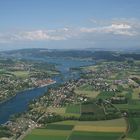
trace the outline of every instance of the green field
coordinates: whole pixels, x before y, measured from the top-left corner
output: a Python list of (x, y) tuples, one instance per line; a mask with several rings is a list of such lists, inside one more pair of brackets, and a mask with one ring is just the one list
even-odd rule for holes
[(116, 140), (120, 137), (121, 133), (110, 133), (112, 132), (108, 133), (100, 132), (102, 133), (98, 132), (87, 132), (79, 131), (75, 131), (75, 133), (74, 131), (68, 140)]
[(91, 85), (87, 84), (84, 84), (79, 87), (77, 88), (82, 91), (84, 90), (85, 91), (92, 91), (93, 89)]
[(140, 101), (139, 103), (135, 102), (134, 104), (115, 104), (115, 105), (117, 108), (127, 110), (132, 109), (136, 110), (134, 109), (140, 109)]
[(87, 113), (91, 114), (94, 114), (96, 116), (105, 116), (103, 109), (103, 108), (100, 107), (94, 103), (90, 104), (82, 104), (81, 109), (81, 113), (84, 114), (89, 114)]
[(135, 140), (139, 140), (140, 138), (140, 118), (130, 118), (128, 119), (130, 127), (128, 132), (128, 136), (127, 137)]
[[(121, 119), (117, 119), (104, 121), (65, 121), (48, 124), (46, 128), (35, 129), (23, 139), (26, 140), (117, 140), (124, 132), (126, 128), (126, 123), (124, 119), (122, 117)], [(99, 129), (89, 129), (92, 127), (96, 127)], [(77, 129), (76, 131), (77, 127), (81, 128), (78, 131)], [(82, 129), (84, 128), (87, 128), (87, 130)], [(114, 130), (111, 129), (114, 128)], [(124, 130), (121, 129), (123, 128)], [(99, 130), (100, 128), (100, 132)], [(115, 133), (114, 131), (115, 129)]]
[(139, 95), (140, 91), (140, 88), (135, 88), (134, 90), (133, 88), (132, 99), (140, 99)]
[(71, 125), (57, 124), (48, 124), (46, 128), (48, 129), (55, 130), (72, 130), (74, 126), (75, 125)]
[(81, 105), (79, 104), (71, 104), (67, 106), (65, 114), (66, 113), (77, 114), (81, 114)]
[(54, 136), (52, 135), (48, 136), (42, 135), (33, 135), (31, 134), (29, 135), (22, 140), (66, 140), (67, 137), (65, 136), (57, 136), (57, 139), (55, 135)]
[(87, 125), (90, 126), (88, 125), (93, 126), (99, 126), (112, 127), (112, 126), (119, 127), (126, 127), (126, 123), (125, 119), (121, 118), (118, 119), (108, 120), (103, 121), (105, 120), (99, 121), (74, 121), (70, 120), (58, 122), (52, 123), (54, 124), (69, 125)]
[(23, 140), (66, 140), (66, 138), (70, 135), (71, 131), (61, 130), (57, 130), (43, 129), (34, 129), (31, 133), (26, 136)]
[(76, 125), (79, 121), (68, 120), (66, 121), (56, 122), (52, 124), (54, 124), (67, 125)]
[(78, 120), (78, 125), (86, 125), (97, 126), (112, 127), (112, 126), (119, 127), (126, 127), (126, 122), (123, 118), (119, 118), (119, 119), (108, 120), (104, 121), (105, 120), (99, 121), (81, 121), (79, 122)]
[(97, 96), (100, 92), (98, 91), (93, 90), (92, 86), (87, 84), (86, 84), (84, 85), (83, 85), (79, 87), (75, 90), (75, 93), (79, 95), (84, 95), (91, 98), (96, 98)]
[(101, 91), (103, 92), (100, 92), (100, 95), (99, 93), (96, 99), (100, 99), (99, 98), (103, 99), (107, 99), (114, 96), (114, 92), (105, 91)]
[(99, 91), (91, 90), (82, 90), (78, 88), (78, 89), (75, 90), (75, 93), (79, 95), (81, 95), (81, 94), (91, 98), (96, 98), (97, 96), (100, 92)]
[(15, 71), (10, 73), (14, 74), (16, 77), (23, 78), (27, 78), (29, 76), (29, 72), (27, 71)]
[(64, 114), (66, 109), (65, 107), (53, 107), (49, 106), (51, 107), (47, 107), (47, 112), (50, 112), (53, 113), (51, 112), (59, 114)]

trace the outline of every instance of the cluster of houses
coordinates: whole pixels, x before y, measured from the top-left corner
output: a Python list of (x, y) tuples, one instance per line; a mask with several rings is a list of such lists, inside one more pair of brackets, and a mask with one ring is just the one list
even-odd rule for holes
[[(3, 102), (16, 95), (18, 91), (25, 90), (25, 89), (37, 87), (44, 86), (54, 83), (56, 81), (51, 80), (45, 72), (43, 75), (45, 75), (46, 74), (46, 76), (45, 78), (41, 78), (37, 75), (41, 75), (39, 74), (43, 72), (34, 69), (36, 68), (32, 67), (32, 64), (27, 64), (23, 62), (20, 63), (10, 63), (12, 64), (6, 63), (0, 63), (0, 65), (3, 69), (4, 70), (0, 71), (0, 102)], [(16, 76), (16, 70), (18, 74), (18, 72), (19, 70), (22, 74), (22, 70), (24, 73), (24, 71), (29, 73), (29, 76), (22, 77), (18, 76)], [(32, 74), (32, 73), (37, 73), (33, 75)]]
[(3, 74), (1, 75), (0, 76), (0, 102), (3, 101), (7, 100), (8, 98), (12, 97), (17, 94), (17, 92), (25, 89), (34, 87), (34, 83), (32, 83), (31, 79), (27, 78), (26, 79), (18, 78), (12, 75), (7, 74)]
[(24, 117), (20, 117), (15, 120), (13, 122), (12, 120), (10, 121), (8, 121), (4, 124), (2, 125), (5, 126), (10, 130), (11, 134), (13, 134), (12, 139), (15, 139), (21, 135), (23, 135), (26, 131), (27, 129), (32, 128), (38, 127), (37, 123), (36, 123), (32, 120)]

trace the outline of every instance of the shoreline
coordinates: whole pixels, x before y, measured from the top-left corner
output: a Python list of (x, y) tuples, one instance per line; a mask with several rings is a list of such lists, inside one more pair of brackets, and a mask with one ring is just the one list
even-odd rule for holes
[(36, 88), (45, 87), (56, 83), (56, 81), (53, 81), (53, 82), (43, 85), (42, 85)]
[(43, 85), (42, 85), (38, 87), (34, 87), (28, 88), (18, 91), (17, 91), (15, 95), (11, 97), (9, 97), (6, 99), (0, 102), (0, 106), (1, 105), (15, 97), (16, 95), (21, 94), (22, 94), (22, 92), (35, 89), (37, 88), (41, 88), (46, 87), (50, 85), (52, 85), (56, 83), (57, 82), (53, 80), (53, 82)]

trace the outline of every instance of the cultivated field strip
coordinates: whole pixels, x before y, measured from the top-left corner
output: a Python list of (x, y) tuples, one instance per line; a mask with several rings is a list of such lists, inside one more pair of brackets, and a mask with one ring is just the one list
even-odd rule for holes
[(95, 132), (125, 132), (126, 131), (126, 127), (110, 127), (96, 126), (90, 126), (86, 125), (88, 126), (83, 125), (85, 126), (78, 125), (80, 126), (76, 125), (74, 128), (75, 131), (82, 131)]

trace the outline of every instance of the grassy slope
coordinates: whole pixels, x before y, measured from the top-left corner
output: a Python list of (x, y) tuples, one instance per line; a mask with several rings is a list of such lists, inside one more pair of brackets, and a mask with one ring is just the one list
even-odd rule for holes
[(135, 139), (135, 140), (139, 140), (140, 138), (140, 118), (129, 118), (130, 128), (129, 132), (128, 133), (128, 138)]
[(68, 105), (66, 109), (66, 113), (70, 113), (79, 114), (81, 113), (81, 105), (79, 104), (71, 104), (73, 105)]

